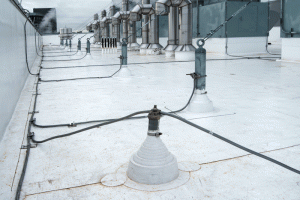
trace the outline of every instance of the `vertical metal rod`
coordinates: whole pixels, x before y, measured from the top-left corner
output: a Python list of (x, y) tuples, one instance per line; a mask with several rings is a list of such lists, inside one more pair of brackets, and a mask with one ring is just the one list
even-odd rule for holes
[(81, 41), (82, 40), (78, 39), (78, 51), (81, 51)]
[(122, 44), (122, 50), (121, 61), (121, 65), (127, 65), (127, 44), (125, 39), (123, 39)]
[(87, 53), (90, 53), (90, 40), (91, 39), (87, 38)]
[(69, 41), (70, 52), (71, 51), (72, 43), (71, 38)]

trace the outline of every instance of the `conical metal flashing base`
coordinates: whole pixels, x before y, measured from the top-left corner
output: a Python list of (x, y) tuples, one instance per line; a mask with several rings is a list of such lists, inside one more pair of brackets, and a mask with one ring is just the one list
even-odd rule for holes
[(146, 139), (138, 151), (131, 157), (127, 171), (127, 176), (132, 180), (139, 183), (151, 185), (155, 185), (167, 183), (172, 181), (179, 177), (179, 173), (178, 166), (176, 157), (169, 152), (167, 148), (162, 141), (160, 137), (161, 134), (158, 127), (159, 126), (160, 112), (155, 106), (151, 111), (148, 116), (149, 122), (148, 134)]
[(139, 183), (154, 185), (159, 184), (167, 183), (176, 179), (179, 175), (177, 160), (175, 156), (170, 153), (160, 138), (160, 137), (151, 136), (147, 136), (146, 140), (144, 142), (138, 151), (131, 157), (128, 168), (127, 172), (127, 176), (132, 180)]

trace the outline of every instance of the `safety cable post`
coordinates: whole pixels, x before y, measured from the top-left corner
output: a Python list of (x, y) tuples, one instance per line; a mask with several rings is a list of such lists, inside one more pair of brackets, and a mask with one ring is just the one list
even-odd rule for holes
[(87, 38), (87, 45), (86, 52), (87, 54), (90, 53), (90, 38)]
[(71, 52), (72, 45), (72, 41), (73, 40), (69, 39), (69, 46)]
[(80, 51), (81, 51), (81, 39), (80, 38), (78, 39), (78, 43), (77, 50)]
[(197, 75), (196, 82), (196, 89), (201, 90), (205, 90), (206, 88), (206, 49), (203, 48), (203, 47), (205, 43), (203, 39), (200, 40), (201, 42), (202, 40), (202, 44), (199, 44), (199, 40), (197, 42), (198, 47), (200, 47), (195, 50), (195, 74)]
[(120, 57), (120, 62), (121, 66), (126, 65), (127, 65), (127, 43), (125, 38), (123, 38), (122, 41), (122, 55)]

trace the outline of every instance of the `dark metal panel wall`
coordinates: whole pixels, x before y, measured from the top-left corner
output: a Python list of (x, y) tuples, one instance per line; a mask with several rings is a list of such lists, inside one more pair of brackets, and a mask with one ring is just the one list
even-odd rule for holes
[[(217, 32), (213, 37), (216, 38), (235, 37), (256, 37), (267, 36), (268, 32), (268, 3), (253, 2), (244, 10), (240, 13)], [(222, 23), (245, 4), (245, 2), (235, 1), (225, 1), (223, 2), (210, 4), (199, 7), (199, 23), (200, 37), (205, 37), (207, 33), (219, 26)], [(194, 37), (197, 31), (194, 28)]]
[[(218, 3), (199, 7), (199, 23), (200, 37), (204, 37), (212, 30), (216, 28), (222, 23), (225, 21), (226, 3), (224, 2), (220, 2), (222, 3)], [(219, 38), (225, 38), (225, 27), (223, 27), (212, 37)]]
[[(228, 37), (256, 37), (267, 36), (268, 32), (268, 4), (266, 3), (259, 3), (253, 2), (244, 10), (238, 15), (229, 22), (227, 24), (226, 28)], [(240, 2), (231, 1), (227, 2), (227, 14), (226, 18), (228, 18), (235, 12), (244, 5), (245, 5), (245, 2)]]
[(282, 5), (282, 17), (281, 26), (282, 30), (281, 37), (287, 38), (290, 37), (300, 37), (300, 34), (290, 34), (286, 32), (295, 32), (300, 33), (300, 1), (298, 0), (283, 0)]

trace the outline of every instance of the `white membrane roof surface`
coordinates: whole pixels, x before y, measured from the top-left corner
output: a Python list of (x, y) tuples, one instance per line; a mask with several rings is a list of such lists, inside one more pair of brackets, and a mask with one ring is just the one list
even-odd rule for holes
[[(136, 152), (147, 136), (148, 119), (128, 120), (89, 130), (72, 136), (49, 141), (31, 149), (27, 170), (21, 194), (22, 199), (31, 200), (64, 199), (124, 199), (128, 200), (215, 199), (300, 199), (300, 175), (234, 147), (210, 135), (172, 118), (165, 116), (160, 121), (161, 138), (170, 152), (177, 157), (178, 162), (191, 162), (200, 165), (201, 169), (189, 173), (189, 180), (184, 184), (174, 189), (151, 192), (144, 190), (133, 189), (124, 185), (113, 187), (105, 186), (99, 182), (107, 174), (115, 173), (129, 162), (131, 155)], [(300, 64), (254, 59), (232, 60), (207, 61), (207, 92), (214, 105), (214, 112), (199, 114), (182, 111), (178, 115), (233, 141), (239, 144), (268, 156), (299, 170), (300, 164)], [(160, 110), (167, 111), (180, 109), (187, 103), (193, 88), (193, 79), (185, 74), (194, 72), (194, 62), (171, 62), (174, 58), (167, 58), (163, 55), (141, 56), (136, 52), (128, 51), (128, 66), (133, 76), (126, 78), (117, 77), (101, 79), (97, 78), (40, 83), (37, 103), (36, 124), (48, 125), (115, 118), (124, 116), (137, 111), (148, 110), (156, 104)], [(21, 144), (26, 144), (26, 138), (29, 115), (34, 99), (36, 77), (29, 77), (23, 91), (13, 117), (1, 143), (0, 153), (0, 199), (13, 199), (22, 169), (26, 150), (20, 150)], [(94, 65), (119, 64), (119, 53), (102, 53), (99, 47), (92, 45), (92, 59), (88, 57), (75, 61), (45, 61), (79, 58), (84, 56), (59, 57), (55, 58), (45, 57), (42, 63), (41, 80), (51, 80), (109, 76), (119, 69), (119, 65), (101, 66), (86, 66)], [(39, 128), (32, 127), (36, 140), (41, 140), (57, 135), (81, 129), (96, 124), (92, 123), (75, 127)], [(55, 46), (45, 46), (44, 55), (68, 54)], [(208, 53), (207, 59), (216, 59), (233, 58)], [(38, 71), (38, 59), (32, 71)], [(60, 51), (64, 53), (50, 53), (50, 51)], [(53, 43), (59, 43), (58, 39), (54, 38)], [(73, 41), (74, 52), (76, 45)]]

